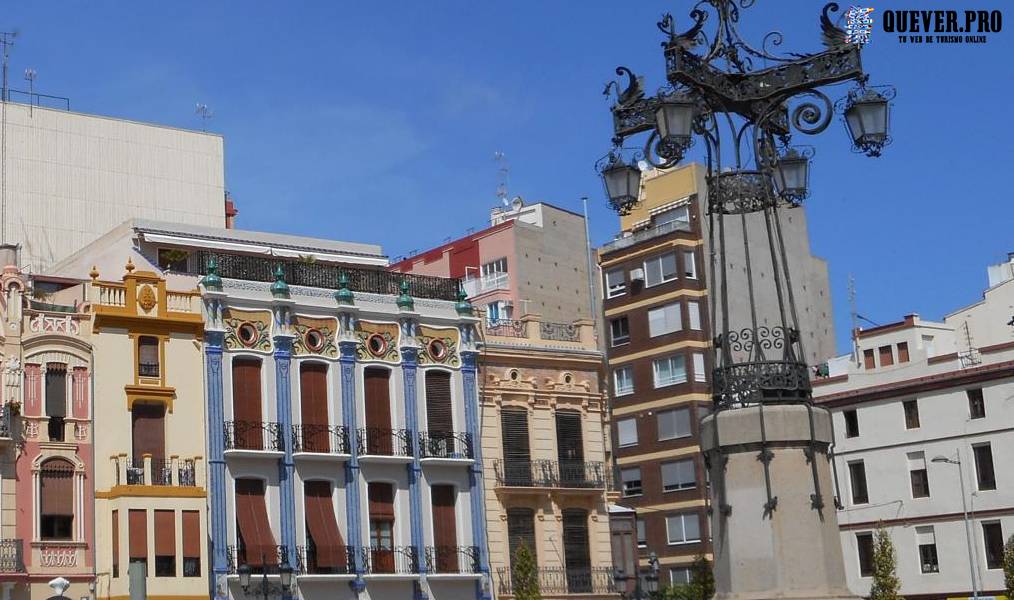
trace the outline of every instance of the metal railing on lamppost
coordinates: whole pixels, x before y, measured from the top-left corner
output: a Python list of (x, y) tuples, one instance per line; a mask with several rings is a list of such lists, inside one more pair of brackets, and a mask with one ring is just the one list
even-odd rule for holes
[(962, 463), (960, 459), (960, 449), (956, 449), (955, 458), (951, 458), (943, 456), (938, 456), (931, 459), (932, 463), (941, 463), (957, 465), (959, 478), (963, 517), (965, 528), (967, 548), (973, 597), (976, 600), (979, 598), (976, 572), (976, 560), (971, 537), (971, 524), (968, 513)]
[[(266, 600), (271, 596), (275, 595), (290, 599), (293, 570), (287, 559), (283, 559), (282, 563), (279, 567), (279, 585), (269, 584), (265, 558), (262, 553), (262, 578), (258, 589), (254, 590), (258, 595)], [(237, 572), (239, 576), (240, 585), (247, 596), (250, 592), (252, 569), (249, 565), (244, 563), (238, 567)]]

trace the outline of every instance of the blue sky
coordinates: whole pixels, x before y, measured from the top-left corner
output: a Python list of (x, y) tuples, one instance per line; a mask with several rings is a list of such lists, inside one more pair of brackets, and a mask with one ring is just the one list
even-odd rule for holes
[[(592, 239), (599, 245), (614, 235), (619, 219), (608, 210), (593, 163), (608, 150), (611, 122), (602, 86), (620, 63), (646, 76), (649, 91), (663, 83), (663, 64), (655, 22), (663, 11), (672, 11), (683, 29), (690, 2), (479, 2), (434, 0), (398, 3), (306, 2), (54, 2), (7, 5), (0, 27), (22, 31), (12, 58), (12, 83), (19, 88), (24, 67), (36, 68), (38, 91), (71, 97), (74, 110), (199, 129), (193, 105), (206, 102), (215, 113), (208, 128), (226, 136), (226, 182), (240, 208), (240, 227), (381, 243), (392, 257), (428, 247), (483, 226), (496, 199), (496, 150), (506, 152), (510, 167), (510, 193), (580, 211), (582, 196), (589, 196)], [(860, 313), (883, 324), (912, 311), (932, 319), (979, 298), (987, 264), (999, 262), (1013, 249), (1010, 175), (1014, 161), (1010, 121), (1014, 12), (1006, 9), (1007, 27), (983, 45), (902, 45), (878, 23), (885, 9), (1003, 9), (1005, 2), (874, 1), (875, 32), (863, 58), (874, 83), (890, 83), (899, 88), (892, 115), (893, 144), (879, 160), (851, 153), (840, 122), (818, 137), (795, 140), (817, 146), (808, 209), (814, 253), (829, 260), (839, 347), (846, 348), (849, 317), (846, 284), (849, 272), (855, 275)], [(760, 0), (744, 13), (744, 34), (757, 43), (770, 28), (783, 31), (786, 51), (818, 51), (820, 2)], [(829, 95), (843, 97), (848, 87), (838, 86)]]

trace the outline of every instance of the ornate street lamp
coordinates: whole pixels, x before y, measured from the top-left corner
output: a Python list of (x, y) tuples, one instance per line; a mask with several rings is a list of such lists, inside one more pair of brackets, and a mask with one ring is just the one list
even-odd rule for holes
[(775, 190), (779, 196), (791, 205), (799, 205), (809, 194), (808, 186), (809, 164), (813, 153), (811, 149), (790, 147), (777, 159), (774, 170), (773, 183)]
[(692, 131), (696, 109), (694, 101), (686, 95), (680, 94), (674, 94), (659, 97), (654, 113), (656, 130), (660, 141), (661, 153), (674, 164), (682, 159), (686, 151), (692, 144)]
[[(271, 596), (276, 595), (286, 599), (289, 595), (294, 571), (285, 557), (278, 570), (280, 584), (276, 586), (269, 583), (265, 559), (262, 558), (262, 576), (259, 588), (254, 590), (256, 594), (266, 600)], [(248, 564), (244, 563), (237, 568), (239, 583), (245, 594), (249, 595), (250, 592), (252, 569)]]
[(636, 204), (639, 199), (641, 171), (636, 165), (625, 162), (618, 152), (611, 152), (608, 158), (608, 162), (601, 168), (601, 172), (609, 200), (613, 208), (620, 214), (627, 214), (632, 206)]
[(858, 152), (863, 152), (872, 157), (880, 156), (883, 147), (890, 143), (889, 130), (889, 101), (894, 95), (893, 89), (887, 89), (883, 92), (863, 86), (856, 90), (851, 91), (845, 101), (844, 112), (845, 122), (853, 142), (853, 149)]

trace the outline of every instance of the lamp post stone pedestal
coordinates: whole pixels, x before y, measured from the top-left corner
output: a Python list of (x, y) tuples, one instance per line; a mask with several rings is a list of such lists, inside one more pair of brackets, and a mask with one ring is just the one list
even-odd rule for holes
[[(833, 500), (833, 481), (826, 450), (833, 439), (831, 415), (826, 409), (803, 404), (755, 405), (714, 413), (702, 421), (701, 442), (709, 467), (712, 486), (714, 567), (718, 600), (817, 599), (856, 598), (847, 588), (837, 519)], [(757, 468), (767, 458), (767, 469)]]

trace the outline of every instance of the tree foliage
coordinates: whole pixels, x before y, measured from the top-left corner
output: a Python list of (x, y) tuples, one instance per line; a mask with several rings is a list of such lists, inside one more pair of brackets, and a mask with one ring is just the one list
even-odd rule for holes
[(690, 584), (669, 586), (664, 587), (658, 594), (659, 600), (711, 600), (715, 593), (715, 582), (711, 563), (702, 555), (698, 555), (690, 568), (691, 579)]
[(1014, 534), (1008, 540), (1004, 548), (1003, 559), (1003, 568), (1007, 598), (1014, 599)]
[(514, 600), (542, 600), (539, 587), (537, 567), (533, 555), (523, 541), (513, 555), (511, 565), (511, 574), (512, 588)]
[(879, 526), (876, 531), (874, 539), (873, 570), (873, 581), (870, 593), (870, 600), (902, 600), (899, 593), (900, 581), (896, 572), (896, 553), (889, 534), (883, 527)]

